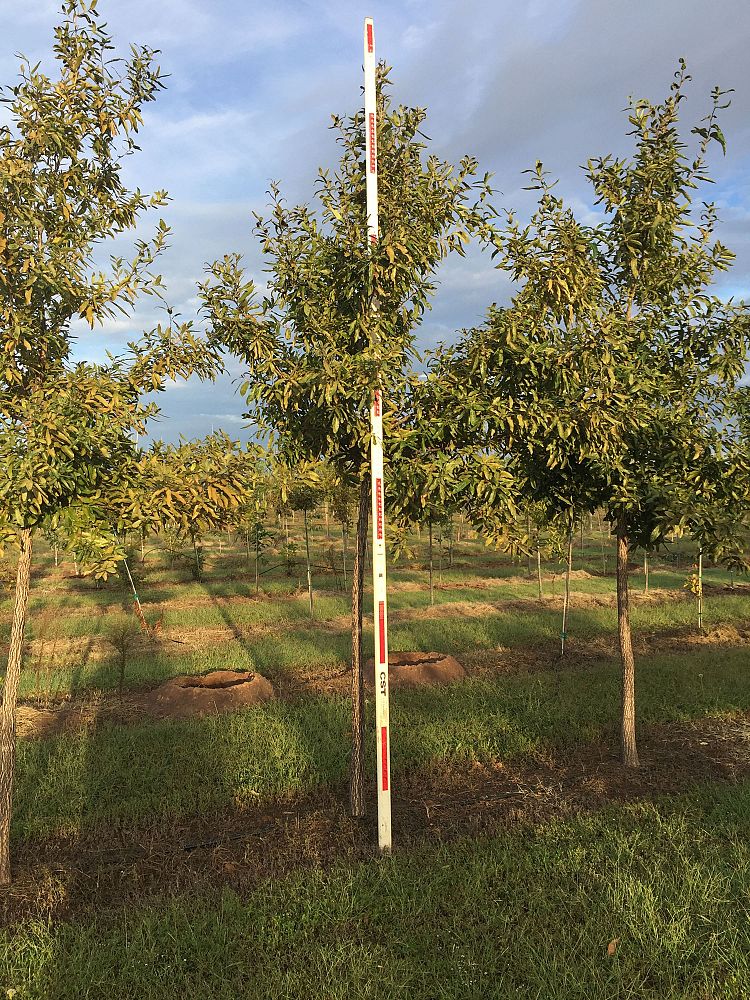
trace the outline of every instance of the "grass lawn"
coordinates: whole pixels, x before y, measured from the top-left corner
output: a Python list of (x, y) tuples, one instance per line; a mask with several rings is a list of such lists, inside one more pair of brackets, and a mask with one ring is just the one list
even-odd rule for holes
[[(681, 797), (663, 798), (646, 771), (641, 800), (624, 806), (594, 796), (568, 813), (510, 821), (506, 830), (436, 845), (413, 840), (388, 859), (293, 865), (259, 881), (189, 880), (161, 903), (138, 889), (126, 907), (118, 894), (99, 900), (104, 882), (80, 869), (76, 884), (89, 903), (66, 918), (23, 918), (0, 933), (0, 999), (108, 998), (348, 998), (588, 1000), (738, 1000), (750, 995), (750, 782), (711, 784), (723, 775), (719, 764)], [(561, 566), (547, 567), (544, 602), (537, 601), (534, 575), (472, 538), (464, 539), (430, 609), (422, 541), (419, 559), (392, 570), (391, 648), (444, 651), (471, 659), (484, 651), (509, 657), (509, 672), (481, 671), (455, 686), (392, 692), (393, 777), (417, 782), (450, 766), (464, 787), (466, 764), (528, 763), (583, 752), (600, 741), (616, 744), (620, 697), (613, 576), (601, 574), (609, 541), (595, 536), (576, 555), (566, 664), (556, 663), (560, 626)], [(65, 872), (55, 873), (55, 838), (86, 837), (91, 857), (125, 843), (148, 843), (149, 831), (171, 838), (170, 823), (257, 808), (279, 809), (305, 793), (324, 797), (345, 780), (348, 763), (350, 707), (344, 696), (298, 694), (242, 712), (208, 718), (123, 725), (88, 714), (88, 724), (48, 738), (19, 740), (12, 842), (36, 863), (50, 861), (50, 879), (64, 891)], [(126, 687), (143, 688), (178, 674), (227, 668), (258, 669), (280, 685), (304, 676), (324, 678), (344, 669), (349, 656), (346, 596), (319, 572), (315, 621), (309, 621), (306, 596), (281, 567), (265, 576), (258, 600), (241, 552), (207, 547), (205, 582), (191, 581), (185, 564), (170, 566), (154, 551), (137, 585), (150, 621), (163, 612), (163, 636), (128, 655)], [(729, 627), (719, 646), (695, 634), (695, 604), (683, 587), (693, 554), (678, 544), (682, 570), (673, 559), (652, 564), (651, 586), (667, 593), (633, 602), (634, 630), (643, 640), (637, 663), (638, 723), (656, 727), (750, 711), (746, 634), (750, 592), (725, 589), (730, 576), (717, 568), (708, 569), (704, 623), (709, 630)], [(32, 592), (30, 647), (21, 690), (28, 700), (43, 686), (52, 699), (111, 691), (118, 683), (116, 659), (107, 637), (111, 621), (131, 599), (116, 581), (99, 590), (55, 566), (42, 544)], [(7, 636), (11, 604), (0, 603), (0, 636)], [(514, 661), (536, 655), (533, 671), (514, 670)], [(684, 780), (663, 790), (690, 787), (688, 768)], [(639, 591), (644, 577), (632, 574), (633, 591)], [(315, 550), (326, 543), (316, 525)]]
[(190, 997), (245, 1000), (275, 998), (454, 1000), (516, 997), (537, 1000), (737, 1000), (750, 994), (750, 784), (706, 789), (687, 798), (618, 808), (499, 836), (410, 851), (386, 860), (305, 872), (264, 884), (242, 899), (233, 893), (179, 897), (161, 905), (102, 915), (80, 923), (30, 923), (0, 937), (0, 987), (17, 1000), (130, 997), (159, 1000)]
[[(343, 781), (348, 763), (350, 705), (342, 698), (321, 698), (273, 702), (246, 712), (202, 719), (121, 726), (108, 723), (42, 740), (24, 740), (19, 743), (14, 833), (18, 838), (76, 830), (89, 826), (139, 822), (219, 808), (234, 803), (255, 801)], [(471, 679), (457, 686), (393, 692), (393, 772), (444, 760), (495, 761), (602, 738), (615, 739), (619, 705), (619, 673), (615, 661), (606, 661), (578, 670)], [(747, 681), (747, 657), (744, 651), (726, 651), (720, 658), (711, 648), (687, 660), (678, 654), (644, 659), (638, 671), (639, 720), (648, 724), (730, 713), (750, 708), (750, 686)]]

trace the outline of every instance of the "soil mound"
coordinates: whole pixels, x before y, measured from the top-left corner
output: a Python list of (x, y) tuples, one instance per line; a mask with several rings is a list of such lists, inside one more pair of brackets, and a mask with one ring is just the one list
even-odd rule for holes
[(271, 683), (261, 675), (253, 672), (237, 672), (229, 670), (222, 670), (203, 675), (181, 676), (170, 679), (149, 693), (132, 699), (144, 703), (140, 706), (153, 718), (176, 718), (200, 716), (231, 711), (273, 699), (274, 693)]
[(119, 723), (138, 722), (144, 719), (189, 718), (234, 711), (273, 699), (275, 695), (273, 687), (267, 679), (258, 673), (224, 670), (202, 675), (175, 677), (148, 691), (127, 693), (121, 698), (114, 695), (85, 701), (68, 703), (52, 708), (41, 708), (20, 704), (17, 709), (17, 732), (22, 737), (49, 737), (68, 729), (91, 726), (105, 720)]
[[(389, 652), (389, 684), (394, 687), (412, 687), (450, 684), (464, 679), (467, 675), (465, 668), (452, 656), (437, 652)], [(366, 664), (365, 678), (368, 684), (374, 687), (374, 661), (371, 657)]]

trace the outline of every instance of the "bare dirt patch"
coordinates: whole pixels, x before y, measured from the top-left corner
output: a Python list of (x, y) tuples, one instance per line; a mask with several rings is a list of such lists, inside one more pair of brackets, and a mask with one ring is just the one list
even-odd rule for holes
[[(116, 910), (189, 891), (213, 893), (225, 886), (243, 894), (264, 879), (283, 877), (295, 871), (375, 858), (377, 837), (373, 789), (365, 822), (354, 821), (346, 812), (347, 792), (342, 786), (258, 806), (170, 821), (161, 818), (150, 825), (21, 843), (14, 852), (15, 883), (7, 890), (0, 890), (0, 926), (24, 919), (68, 919), (101, 910)], [(505, 829), (518, 829), (617, 803), (647, 801), (679, 794), (706, 783), (732, 783), (750, 777), (750, 712), (729, 718), (643, 728), (639, 736), (642, 767), (629, 771), (620, 764), (615, 739), (521, 760), (483, 764), (442, 764), (395, 776), (393, 808), (394, 845), (397, 852), (424, 843), (449, 842), (465, 837), (491, 835)]]

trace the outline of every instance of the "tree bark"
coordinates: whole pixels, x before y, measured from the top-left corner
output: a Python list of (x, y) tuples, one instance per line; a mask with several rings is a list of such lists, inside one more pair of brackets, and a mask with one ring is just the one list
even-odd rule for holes
[(570, 595), (570, 576), (572, 565), (573, 537), (573, 529), (571, 525), (568, 537), (564, 595), (561, 636), (561, 658), (565, 652), (565, 643), (567, 636), (567, 629)]
[(635, 668), (629, 612), (628, 569), (628, 556), (629, 544), (624, 517), (620, 516), (617, 523), (617, 581), (618, 631), (622, 670), (621, 711), (621, 734), (623, 763), (627, 767), (634, 768), (639, 766), (639, 761), (636, 742), (635, 691)]
[(527, 537), (527, 574), (530, 578), (532, 571), (532, 558), (531, 549), (528, 544), (530, 540), (531, 532), (530, 516), (528, 514), (526, 519)]
[(433, 532), (432, 519), (429, 519), (429, 581), (430, 605), (434, 605), (434, 592), (433, 569)]
[(541, 557), (541, 552), (539, 547), (537, 546), (536, 554), (537, 568), (538, 594), (538, 599), (541, 601), (543, 597), (542, 582)]
[(10, 857), (10, 832), (12, 809), (16, 743), (15, 725), (16, 721), (16, 705), (23, 655), (23, 648), (31, 573), (32, 531), (27, 528), (20, 531), (19, 536), (20, 549), (17, 570), (14, 607), (6, 674), (0, 711), (0, 886), (8, 886), (11, 880)]
[(312, 580), (311, 575), (311, 566), (310, 553), (309, 534), (307, 509), (303, 510), (304, 529), (306, 553), (307, 585), (308, 589), (310, 617), (314, 617)]
[(350, 769), (350, 809), (352, 816), (359, 818), (365, 816), (364, 759), (364, 737), (365, 713), (364, 668), (362, 650), (363, 600), (367, 538), (371, 492), (369, 479), (365, 477), (360, 484), (356, 530), (356, 542), (352, 575), (352, 751)]

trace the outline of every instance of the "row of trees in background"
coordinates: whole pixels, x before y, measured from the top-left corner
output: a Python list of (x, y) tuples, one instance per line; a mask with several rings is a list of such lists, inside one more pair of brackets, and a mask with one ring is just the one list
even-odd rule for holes
[[(678, 124), (688, 78), (683, 64), (664, 103), (633, 102), (629, 117), (635, 147), (631, 158), (591, 160), (587, 169), (600, 221), (584, 224), (557, 195), (540, 163), (529, 174), (539, 205), (527, 226), (493, 208), (490, 179), (470, 156), (455, 166), (426, 153), (424, 110), (392, 105), (387, 68), (379, 71), (380, 239), (367, 246), (363, 111), (334, 121), (341, 153), (337, 170), (319, 172), (315, 207), (287, 205), (274, 185), (269, 218), (256, 217), (256, 231), (268, 264), (263, 298), (234, 253), (210, 265), (199, 288), (204, 332), (172, 316), (104, 365), (74, 364), (70, 358), (73, 320), (93, 325), (130, 308), (139, 295), (164, 296), (154, 264), (169, 235), (163, 221), (128, 261), (113, 256), (106, 272), (93, 265), (97, 246), (135, 227), (147, 210), (165, 205), (166, 195), (128, 191), (121, 178), (122, 163), (135, 149), (144, 105), (156, 98), (163, 81), (152, 50), (135, 47), (125, 63), (110, 60), (111, 43), (91, 0), (66, 0), (55, 44), (58, 80), (24, 63), (18, 84), (5, 92), (8, 125), (0, 126), (0, 173), (4, 190), (0, 218), (0, 458), (6, 471), (0, 486), (2, 528), (19, 546), (14, 615), (0, 718), (0, 885), (10, 880), (8, 848), (15, 745), (15, 713), (35, 530), (70, 525), (103, 576), (121, 562), (125, 532), (172, 531), (191, 540), (196, 575), (201, 575), (200, 532), (241, 523), (258, 569), (268, 505), (281, 502), (307, 516), (325, 492), (347, 535), (353, 497), (351, 811), (364, 813), (362, 602), (369, 505), (369, 403), (375, 387), (384, 398), (389, 518), (394, 525), (442, 523), (459, 509), (497, 543), (534, 549), (534, 525), (550, 525), (565, 537), (584, 515), (603, 508), (616, 531), (624, 762), (636, 766), (634, 673), (627, 588), (628, 552), (659, 549), (671, 531), (689, 531), (713, 556), (740, 559), (736, 529), (750, 494), (747, 394), (738, 389), (748, 350), (748, 310), (709, 293), (715, 274), (731, 265), (732, 254), (715, 238), (716, 208), (693, 208), (694, 192), (708, 180), (706, 158), (711, 143), (725, 144), (718, 120), (725, 95), (716, 90), (709, 115), (695, 127), (696, 149), (689, 155)], [(274, 461), (294, 471), (273, 476), (280, 495), (271, 496), (269, 460), (256, 444), (244, 449), (222, 436), (139, 452), (133, 442), (157, 409), (140, 398), (178, 376), (214, 377), (228, 352), (245, 362), (247, 414), (273, 441)], [(474, 240), (489, 250), (519, 287), (509, 306), (490, 305), (486, 321), (419, 365), (414, 339), (433, 295), (439, 263)], [(306, 542), (307, 582), (313, 609), (310, 550)]]

